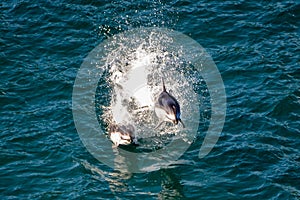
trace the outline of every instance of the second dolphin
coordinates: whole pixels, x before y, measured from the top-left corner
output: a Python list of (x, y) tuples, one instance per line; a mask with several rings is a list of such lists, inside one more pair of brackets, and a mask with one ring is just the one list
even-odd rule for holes
[(177, 125), (180, 121), (184, 129), (185, 126), (181, 119), (180, 105), (179, 104), (175, 97), (174, 97), (168, 92), (167, 92), (164, 81), (162, 78), (163, 86), (163, 90), (160, 94), (155, 104), (155, 112), (160, 121), (158, 125), (155, 127), (158, 128), (164, 121), (169, 122), (170, 122), (176, 125)]

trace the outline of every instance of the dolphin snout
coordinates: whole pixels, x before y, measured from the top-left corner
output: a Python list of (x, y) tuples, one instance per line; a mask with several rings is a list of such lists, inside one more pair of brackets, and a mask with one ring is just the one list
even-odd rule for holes
[(172, 122), (176, 125), (178, 124), (178, 119), (177, 119)]

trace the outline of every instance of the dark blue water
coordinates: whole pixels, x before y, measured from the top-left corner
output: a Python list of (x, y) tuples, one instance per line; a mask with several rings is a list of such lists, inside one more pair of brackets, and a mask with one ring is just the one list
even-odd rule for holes
[[(234, 199), (300, 199), (300, 34), (300, 5), (298, 1), (167, 1), (58, 1), (21, 1), (5, 1), (0, 3), (0, 65), (1, 69), (0, 94), (0, 124), (1, 136), (0, 183), (1, 199), (108, 199)], [(199, 137), (181, 158), (182, 162), (171, 167), (152, 172), (134, 174), (118, 172), (101, 163), (92, 156), (83, 145), (77, 133), (72, 117), (72, 91), (77, 72), (83, 60), (93, 48), (110, 36), (141, 26), (148, 27), (163, 27), (176, 30), (188, 35), (201, 44), (211, 55), (218, 67), (224, 82), (227, 98), (227, 114), (223, 131), (216, 146), (206, 157), (199, 159), (198, 154), (205, 133), (199, 133)]]

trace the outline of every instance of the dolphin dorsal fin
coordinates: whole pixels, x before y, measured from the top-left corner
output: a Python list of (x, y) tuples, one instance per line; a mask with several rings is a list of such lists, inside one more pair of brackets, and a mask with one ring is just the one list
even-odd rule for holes
[(166, 92), (166, 89), (163, 77), (162, 76), (163, 89), (164, 92)]

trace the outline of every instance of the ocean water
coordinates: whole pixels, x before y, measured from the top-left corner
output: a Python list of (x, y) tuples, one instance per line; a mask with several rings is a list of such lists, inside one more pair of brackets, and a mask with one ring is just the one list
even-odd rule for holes
[[(181, 1), (177, 0), (165, 1), (145, 0), (131, 1), (31, 1), (16, 0), (0, 2), (0, 68), (1, 77), (0, 86), (0, 136), (1, 140), (0, 181), (1, 199), (189, 199), (300, 199), (300, 11), (299, 1)], [(178, 163), (166, 168), (144, 173), (125, 173), (111, 168), (95, 159), (84, 146), (75, 127), (72, 111), (72, 92), (77, 73), (85, 57), (100, 43), (117, 34), (140, 27), (159, 27), (172, 29), (187, 35), (202, 45), (215, 61), (223, 80), (227, 98), (226, 118), (223, 130), (217, 143), (209, 154), (199, 160), (198, 153), (207, 129), (199, 127), (198, 137), (180, 158)]]

